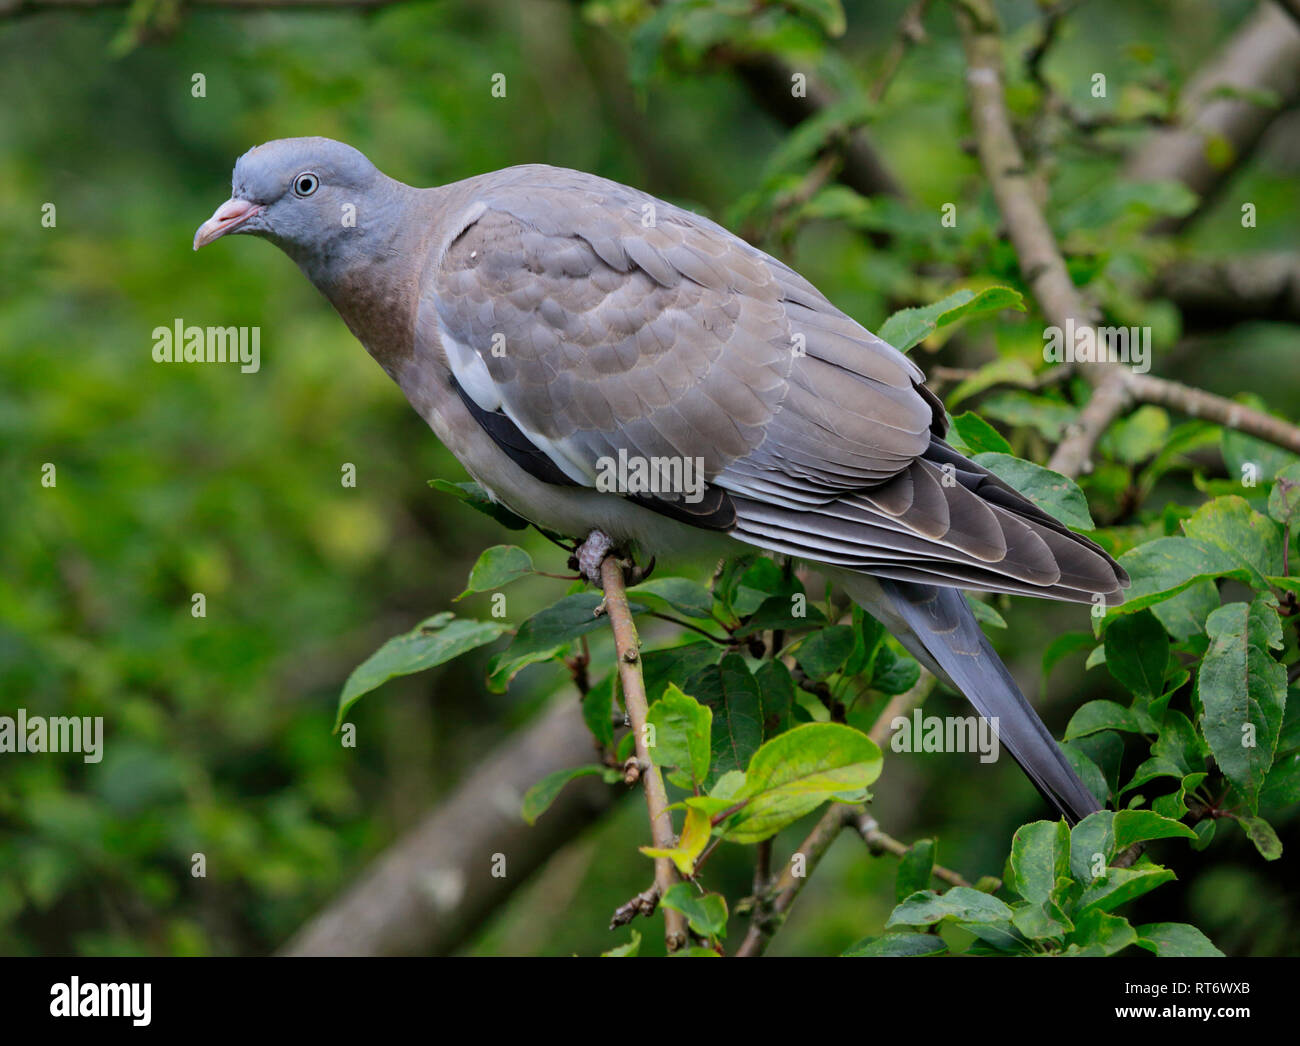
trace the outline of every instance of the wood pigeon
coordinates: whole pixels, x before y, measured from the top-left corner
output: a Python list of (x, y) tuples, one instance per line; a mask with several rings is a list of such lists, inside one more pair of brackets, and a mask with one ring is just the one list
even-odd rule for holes
[(234, 166), (232, 196), (196, 232), (194, 249), (230, 233), (270, 239), (294, 260), (448, 448), (493, 498), (538, 525), (581, 539), (595, 530), (645, 553), (735, 554), (738, 543), (816, 563), (932, 671), (970, 699), (1043, 795), (1072, 822), (1099, 808), (984, 636), (960, 588), (1114, 606), (1129, 578), (1110, 556), (946, 443), (946, 413), (914, 362), (846, 315), (796, 272), (713, 222), (627, 186), (586, 173), (538, 164), (513, 167), (438, 187), (416, 189), (384, 175), (357, 149), (326, 138), (293, 138), (253, 147)]

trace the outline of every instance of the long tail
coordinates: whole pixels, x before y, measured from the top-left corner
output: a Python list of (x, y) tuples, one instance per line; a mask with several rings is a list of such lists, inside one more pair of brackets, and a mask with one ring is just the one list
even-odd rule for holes
[(1044, 797), (1072, 824), (1101, 808), (1096, 798), (1088, 791), (987, 640), (962, 593), (955, 589), (844, 572), (837, 575), (852, 598), (884, 623), (916, 658), (967, 697), (985, 719), (996, 719), (998, 738)]

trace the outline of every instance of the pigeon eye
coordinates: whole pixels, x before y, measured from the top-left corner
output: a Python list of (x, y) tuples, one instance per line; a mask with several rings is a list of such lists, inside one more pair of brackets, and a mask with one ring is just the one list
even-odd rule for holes
[(298, 175), (295, 179), (293, 185), (294, 194), (300, 197), (306, 197), (311, 195), (315, 192), (319, 185), (319, 178), (313, 173), (309, 172), (305, 172)]

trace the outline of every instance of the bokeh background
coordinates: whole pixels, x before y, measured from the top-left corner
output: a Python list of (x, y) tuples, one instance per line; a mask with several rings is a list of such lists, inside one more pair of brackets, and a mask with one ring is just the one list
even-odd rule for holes
[[(576, 167), (633, 184), (730, 224), (791, 261), (838, 304), (871, 328), (896, 308), (939, 298), (966, 275), (1019, 283), (970, 142), (960, 43), (947, 4), (926, 14), (927, 41), (908, 51), (870, 120), (871, 136), (908, 193), (908, 202), (792, 214), (773, 201), (814, 166), (814, 152), (761, 108), (715, 47), (728, 31), (815, 69), (843, 91), (864, 94), (886, 67), (904, 2), (846, 2), (847, 32), (829, 41), (813, 4), (717, 4), (719, 25), (667, 44), (634, 28), (651, 14), (643, 0), (423, 0), (366, 10), (232, 11), (147, 6), (0, 13), (0, 714), (104, 716), (105, 758), (0, 755), (0, 953), (259, 955), (276, 949), (569, 680), (555, 665), (527, 669), (503, 696), (483, 687), (486, 652), (389, 685), (353, 710), (360, 744), (345, 750), (331, 731), (338, 694), (350, 670), (385, 639), (450, 604), (482, 547), (520, 539), (546, 569), (563, 570), (562, 555), (535, 535), (519, 539), (426, 483), (465, 475), (289, 260), (263, 242), (237, 237), (192, 254), (193, 231), (227, 195), (234, 158), (261, 140), (325, 134), (355, 144), (392, 176), (426, 186), (528, 161)], [(1052, 138), (1039, 142), (1064, 240), (1081, 268), (1107, 266), (1112, 315), (1129, 308), (1156, 332), (1155, 371), (1229, 395), (1249, 390), (1287, 417), (1300, 414), (1295, 325), (1272, 321), (1187, 320), (1168, 300), (1140, 301), (1134, 288), (1166, 253), (1294, 250), (1299, 232), (1300, 119), (1283, 113), (1227, 191), (1175, 241), (1138, 242), (1151, 211), (1107, 198), (1125, 143), (1143, 136), (1142, 106), (1158, 106), (1255, 7), (1235, 0), (1082, 4), (1046, 66), (1080, 106), (1094, 71), (1109, 75), (1113, 108), (1134, 117), (1105, 149)], [(610, 911), (648, 882), (643, 804), (634, 796), (563, 849), (456, 947), (467, 953), (595, 954), (626, 939), (605, 929)], [(1012, 764), (917, 756), (891, 760), (878, 788), (882, 823), (901, 838), (939, 837), (939, 860), (973, 877), (999, 873), (1012, 830), (1045, 811)], [(1239, 833), (1174, 861), (1181, 882), (1150, 897), (1141, 918), (1193, 921), (1229, 954), (1300, 951), (1300, 918), (1283, 861), (1266, 866)], [(878, 928), (892, 906), (894, 866), (846, 838), (837, 844), (772, 948), (775, 953), (832, 954)], [(153, 363), (152, 329), (175, 322), (261, 327), (262, 369)], [(1041, 651), (1062, 630), (1087, 628), (1086, 610), (1001, 600), (1009, 628), (995, 637), (1029, 694), (1038, 692)], [(1036, 353), (1042, 322), (1006, 320), (916, 350), (923, 366), (972, 366), (997, 354)], [(1043, 716), (1058, 734), (1080, 701), (1108, 694), (1109, 679), (1073, 655), (1052, 671)], [(1039, 31), (1034, 3), (999, 4), (1012, 46), (1023, 51)], [(748, 863), (724, 846), (709, 872), (733, 896), (746, 892)], [(1040, 427), (1006, 425), (989, 414), (1028, 456), (1049, 448)], [(559, 597), (563, 585), (536, 578), (518, 587), (521, 609)], [(935, 215), (950, 200), (961, 208), (960, 240), (945, 235)], [(1257, 203), (1258, 227), (1241, 228), (1239, 200)], [(1093, 485), (1094, 511), (1105, 520), (1113, 491)], [(1296, 844), (1295, 818), (1275, 822), (1288, 846)], [(207, 878), (190, 876), (193, 853), (207, 855)], [(207, 617), (190, 616), (193, 592), (206, 594)], [(43, 463), (57, 465), (57, 487), (40, 485)], [(357, 466), (355, 490), (339, 483), (346, 462)], [(1022, 84), (1010, 93), (1029, 112), (1033, 92)], [(56, 204), (57, 226), (41, 225), (42, 204)], [(505, 99), (490, 92), (495, 73), (506, 75)]]

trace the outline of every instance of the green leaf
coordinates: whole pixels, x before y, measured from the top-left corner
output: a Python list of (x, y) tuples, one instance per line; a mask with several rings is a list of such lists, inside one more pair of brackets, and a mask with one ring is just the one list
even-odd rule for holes
[(1281, 810), (1300, 801), (1300, 755), (1281, 755), (1270, 771), (1260, 794), (1260, 803), (1263, 808)]
[(922, 839), (913, 844), (901, 858), (896, 879), (896, 901), (901, 902), (914, 893), (926, 890), (929, 886), (935, 858), (935, 841), (931, 839)]
[(728, 822), (725, 835), (734, 842), (760, 842), (827, 800), (835, 798), (857, 798), (879, 775), (883, 761), (879, 747), (863, 733), (840, 723), (805, 723), (763, 744), (754, 755), (746, 772), (746, 782), (735, 798), (745, 804)]
[(1144, 543), (1120, 556), (1118, 562), (1130, 574), (1131, 584), (1124, 603), (1110, 610), (1110, 614), (1130, 614), (1176, 595), (1194, 584), (1225, 576), (1249, 583), (1251, 574), (1235, 559), (1222, 549), (1210, 543), (1181, 537), (1167, 537)]
[(601, 776), (610, 784), (623, 779), (618, 771), (598, 765), (590, 765), (558, 770), (547, 775), (531, 787), (524, 796), (521, 806), (521, 816), (531, 826), (549, 808), (565, 785), (575, 779), (587, 776)]
[(726, 562), (713, 586), (714, 594), (739, 615), (751, 613), (769, 596), (803, 590), (792, 574), (788, 576), (781, 566), (769, 557), (747, 554)]
[(759, 689), (760, 705), (764, 739), (770, 739), (785, 731), (791, 724), (792, 711), (795, 701), (795, 687), (789, 671), (781, 660), (765, 660), (754, 673), (754, 679)]
[(1275, 860), (1281, 857), (1283, 846), (1271, 824), (1261, 817), (1255, 816), (1237, 818), (1239, 822), (1251, 841), (1265, 860)]
[[(568, 596), (534, 615), (520, 627), (511, 645), (493, 659), (489, 667), (489, 690), (503, 692), (511, 679), (525, 666), (554, 658), (564, 651), (569, 643), (583, 635), (608, 625), (604, 617), (596, 617), (595, 610), (603, 602), (600, 594), (583, 592)], [(645, 608), (633, 603), (630, 608), (635, 615)]]
[(763, 741), (763, 706), (758, 684), (740, 654), (727, 654), (718, 665), (707, 668), (688, 679), (686, 688), (697, 700), (711, 709), (713, 717), (710, 770), (707, 784), (711, 784), (728, 771), (743, 771)]
[(1300, 519), (1300, 464), (1292, 464), (1278, 471), (1268, 502), (1268, 513), (1275, 520), (1284, 525), (1290, 525), (1294, 532)]
[(1217, 546), (1250, 572), (1252, 584), (1258, 588), (1267, 588), (1265, 576), (1279, 573), (1282, 559), (1281, 531), (1276, 522), (1256, 511), (1241, 496), (1229, 495), (1205, 503), (1188, 519), (1183, 521), (1183, 530), (1189, 538)]
[(1207, 580), (1195, 583), (1176, 595), (1152, 605), (1151, 611), (1170, 635), (1176, 640), (1181, 641), (1204, 633), (1204, 623), (1211, 612), (1220, 606), (1220, 596), (1215, 582)]
[(682, 577), (664, 577), (647, 580), (629, 590), (631, 596), (652, 596), (662, 600), (687, 617), (699, 619), (710, 618), (713, 605), (713, 597), (709, 590), (697, 582)]
[(582, 713), (584, 721), (598, 742), (604, 747), (612, 746), (614, 741), (613, 709), (614, 705), (614, 685), (615, 675), (612, 673), (589, 690), (582, 700)]
[(1078, 906), (1079, 915), (1094, 907), (1108, 912), (1146, 893), (1164, 883), (1174, 880), (1176, 876), (1171, 870), (1153, 865), (1143, 865), (1132, 868), (1108, 868), (1105, 874), (1087, 884)]
[[(1075, 742), (1066, 742), (1061, 745), (1062, 751), (1074, 772), (1079, 776), (1088, 792), (1101, 804), (1105, 803), (1109, 795), (1109, 785), (1104, 771), (1088, 752)], [(1107, 732), (1103, 733), (1095, 736), (1105, 736)]]
[(920, 667), (918, 662), (909, 655), (899, 655), (891, 648), (885, 645), (877, 655), (872, 676), (871, 687), (881, 693), (892, 696), (909, 691), (920, 679)]
[(1085, 885), (1103, 877), (1106, 869), (1117, 850), (1113, 827), (1114, 811), (1102, 810), (1089, 815), (1071, 829), (1070, 870), (1075, 880)]
[(654, 727), (654, 744), (650, 749), (650, 755), (657, 766), (677, 766), (688, 773), (693, 785), (701, 785), (709, 772), (712, 717), (711, 710), (683, 692), (675, 684), (669, 684), (663, 697), (650, 706), (647, 713), (647, 723)]
[(1170, 432), (1170, 421), (1166, 411), (1156, 406), (1144, 405), (1126, 417), (1120, 419), (1107, 430), (1099, 444), (1103, 451), (1126, 463), (1137, 464), (1153, 456), (1163, 449)]
[(510, 630), (505, 624), (457, 618), (450, 612), (442, 612), (423, 621), (409, 632), (392, 638), (353, 671), (346, 682), (339, 701), (335, 725), (336, 732), (347, 713), (358, 699), (392, 678), (418, 672), (436, 666), (493, 641)]
[(667, 890), (660, 902), (662, 906), (679, 912), (687, 918), (691, 930), (703, 937), (720, 937), (725, 935), (728, 912), (725, 898), (717, 893), (699, 894), (695, 887), (686, 883), (676, 883)]
[(1024, 390), (1013, 389), (991, 395), (981, 404), (981, 410), (987, 415), (1014, 427), (1031, 427), (1052, 442), (1058, 442), (1068, 427), (1077, 420), (1078, 409), (1057, 399), (1032, 393)]
[(949, 409), (954, 409), (958, 403), (996, 384), (1013, 384), (1025, 386), (1033, 385), (1037, 379), (1032, 367), (1025, 359), (1013, 356), (1001, 356), (978, 368), (975, 374), (959, 383), (945, 398)]
[(1023, 297), (1011, 288), (998, 286), (984, 289), (977, 293), (965, 289), (957, 291), (938, 302), (921, 307), (901, 310), (891, 315), (880, 328), (879, 337), (904, 353), (939, 328), (976, 315), (1011, 308), (1024, 312)]
[(1070, 740), (1105, 730), (1115, 730), (1138, 733), (1143, 732), (1143, 728), (1136, 715), (1130, 709), (1110, 701), (1099, 700), (1087, 702), (1079, 708), (1072, 717), (1066, 729), (1065, 739)]
[(1067, 940), (1065, 955), (1105, 956), (1113, 955), (1138, 942), (1138, 933), (1125, 918), (1111, 915), (1095, 907), (1080, 916)]
[(1138, 937), (1137, 944), (1161, 957), (1223, 957), (1223, 953), (1196, 927), (1179, 923), (1152, 923), (1136, 927)]
[(986, 452), (1010, 454), (1012, 448), (1005, 438), (989, 423), (974, 413), (967, 411), (953, 418), (953, 427), (960, 436), (965, 445), (965, 453), (970, 454)]
[[(1155, 798), (1152, 802), (1152, 811), (1164, 817), (1179, 820), (1188, 812), (1186, 797), (1202, 784), (1208, 775), (1204, 771), (1183, 776), (1177, 791)], [(1192, 826), (1194, 832), (1196, 826)]]
[(485, 550), (480, 556), (471, 571), (466, 589), (455, 599), (459, 600), (470, 594), (496, 589), (534, 572), (534, 566), (531, 557), (524, 549), (510, 545), (496, 545)]
[(1005, 620), (992, 605), (969, 594), (966, 594), (966, 599), (972, 610), (977, 620), (982, 625), (1004, 629), (1008, 628)]
[(886, 922), (886, 927), (899, 926), (929, 926), (948, 919), (958, 923), (988, 924), (1011, 921), (1012, 911), (1005, 903), (993, 896), (971, 888), (958, 886), (941, 895), (931, 890), (918, 891), (896, 907)]
[(1052, 892), (1058, 879), (1069, 877), (1071, 834), (1064, 821), (1055, 822), (1043, 820), (1022, 826), (1014, 835), (1009, 859), (1015, 890), (1028, 901), (1040, 903), (1046, 900)]
[(795, 655), (798, 664), (812, 680), (822, 680), (838, 670), (853, 651), (855, 642), (855, 632), (850, 625), (832, 625), (812, 633), (800, 644)]
[(678, 871), (687, 878), (694, 875), (696, 861), (707, 845), (712, 832), (711, 817), (706, 811), (695, 805), (688, 805), (683, 829), (675, 847), (662, 849), (650, 847), (640, 847), (641, 852), (652, 858), (666, 858), (672, 860)]
[(438, 491), (452, 494), (464, 503), (488, 516), (507, 528), (513, 530), (523, 530), (529, 526), (529, 522), (493, 500), (481, 486), (474, 482), (453, 482), (441, 479), (429, 480), (429, 485)]
[(852, 607), (852, 620), (856, 635), (853, 653), (846, 660), (843, 671), (851, 676), (871, 670), (876, 656), (884, 643), (887, 632), (883, 624), (864, 611), (855, 603)]
[(981, 453), (972, 459), (1024, 495), (1041, 509), (1068, 526), (1078, 530), (1092, 530), (1094, 525), (1089, 513), (1086, 498), (1073, 480), (1049, 469), (1007, 454)]
[(1013, 906), (1012, 926), (1024, 936), (1032, 940), (1061, 937), (1073, 930), (1073, 924), (1059, 904), (1049, 896), (1037, 901), (1026, 901)]
[(1122, 851), (1134, 843), (1158, 838), (1181, 837), (1195, 839), (1195, 832), (1188, 826), (1179, 821), (1168, 818), (1149, 810), (1123, 810), (1115, 813), (1113, 827), (1116, 849)]
[[(1251, 484), (1272, 481), (1287, 467), (1300, 463), (1300, 459), (1294, 454), (1265, 441), (1225, 427), (1221, 434), (1221, 447), (1229, 475)], [(1253, 406), (1263, 408), (1262, 402), (1257, 399)]]
[(1281, 626), (1274, 597), (1269, 594), (1258, 596), (1251, 604), (1230, 603), (1214, 611), (1205, 623), (1211, 644), (1202, 661), (1197, 678), (1197, 695), (1203, 712), (1199, 724), (1221, 770), (1254, 807), (1261, 786), (1272, 765), (1286, 704), (1286, 669), (1269, 652), (1282, 646)]
[(1152, 755), (1178, 767), (1182, 775), (1198, 772), (1204, 769), (1204, 759), (1209, 750), (1202, 742), (1190, 720), (1180, 712), (1167, 709), (1160, 723), (1160, 735), (1151, 749)]
[(801, 592), (766, 597), (747, 618), (742, 626), (734, 634), (736, 638), (744, 638), (754, 633), (769, 630), (800, 631), (823, 626), (827, 620), (818, 608), (808, 603), (806, 595)]
[(667, 649), (643, 652), (641, 661), (647, 701), (651, 703), (660, 698), (671, 681), (678, 680), (689, 680), (697, 674), (717, 665), (723, 654), (723, 648), (709, 640), (690, 638), (681, 644)]
[(941, 937), (935, 934), (891, 933), (880, 936), (864, 938), (842, 953), (842, 957), (909, 957), (944, 954), (949, 949)]
[(635, 957), (639, 954), (639, 950), (642, 937), (636, 929), (630, 929), (631, 937), (629, 942), (602, 953), (603, 957)]
[(1112, 677), (1137, 696), (1151, 700), (1163, 694), (1163, 683), (1168, 665), (1170, 644), (1165, 629), (1152, 614), (1143, 612), (1117, 618), (1107, 625), (1105, 636), (1106, 667)]

